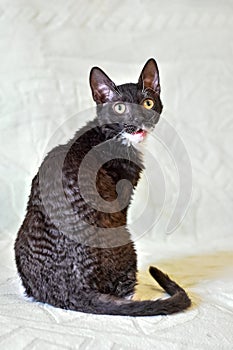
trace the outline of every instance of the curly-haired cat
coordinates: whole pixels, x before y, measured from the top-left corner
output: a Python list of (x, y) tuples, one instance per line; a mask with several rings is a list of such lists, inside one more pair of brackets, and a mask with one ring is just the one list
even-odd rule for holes
[(127, 211), (133, 190), (137, 184), (143, 167), (142, 154), (138, 146), (155, 126), (159, 119), (162, 109), (158, 68), (154, 59), (149, 59), (145, 65), (136, 84), (130, 83), (116, 86), (101, 69), (94, 67), (90, 73), (90, 82), (93, 98), (97, 105), (97, 116), (77, 133), (68, 143), (54, 148), (46, 157), (33, 180), (26, 215), (15, 242), (15, 253), (17, 268), (27, 295), (39, 301), (61, 308), (97, 314), (140, 316), (171, 314), (185, 309), (190, 306), (191, 302), (185, 291), (161, 271), (154, 267), (150, 267), (150, 274), (171, 297), (165, 299), (138, 301), (130, 300), (136, 286), (137, 259), (133, 241), (127, 228)]

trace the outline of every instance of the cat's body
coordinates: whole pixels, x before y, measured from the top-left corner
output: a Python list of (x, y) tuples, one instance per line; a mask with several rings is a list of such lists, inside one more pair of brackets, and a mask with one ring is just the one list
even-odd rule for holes
[[(184, 309), (190, 305), (190, 301), (184, 290), (155, 267), (150, 268), (151, 274), (172, 297), (166, 300), (146, 301), (134, 301), (128, 300), (133, 294), (136, 283), (137, 261), (136, 253), (127, 228), (127, 211), (132, 193), (139, 179), (142, 168), (142, 154), (134, 145), (144, 139), (147, 131), (151, 130), (158, 121), (162, 106), (159, 96), (160, 91), (158, 71), (155, 61), (151, 59), (147, 62), (140, 76), (138, 84), (125, 84), (117, 87), (99, 68), (92, 68), (90, 80), (94, 100), (97, 102), (97, 118), (76, 133), (75, 137), (65, 145), (61, 145), (52, 150), (46, 157), (33, 181), (25, 219), (19, 231), (15, 246), (16, 264), (27, 294), (36, 300), (48, 303), (58, 307), (91, 313), (141, 316), (173, 313)], [(96, 192), (91, 187), (94, 175)], [(108, 205), (103, 208), (101, 200)]]

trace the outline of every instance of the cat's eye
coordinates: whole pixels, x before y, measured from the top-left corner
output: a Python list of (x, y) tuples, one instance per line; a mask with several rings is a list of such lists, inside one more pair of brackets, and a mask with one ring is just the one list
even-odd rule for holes
[(114, 104), (113, 108), (115, 112), (119, 114), (123, 114), (125, 112), (126, 108), (125, 104), (123, 103), (118, 103)]
[(143, 106), (147, 109), (152, 109), (154, 105), (154, 101), (152, 99), (148, 98), (143, 101)]

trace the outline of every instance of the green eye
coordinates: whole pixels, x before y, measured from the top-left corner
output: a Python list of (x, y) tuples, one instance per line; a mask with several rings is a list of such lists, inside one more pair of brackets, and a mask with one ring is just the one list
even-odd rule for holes
[(125, 104), (123, 103), (116, 103), (113, 107), (114, 111), (119, 114), (123, 114), (125, 112), (126, 108)]
[(152, 109), (154, 105), (154, 101), (151, 99), (148, 98), (143, 101), (143, 106), (147, 109)]

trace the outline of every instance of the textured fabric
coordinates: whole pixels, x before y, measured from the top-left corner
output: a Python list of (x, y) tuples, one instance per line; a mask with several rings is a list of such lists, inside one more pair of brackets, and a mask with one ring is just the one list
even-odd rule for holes
[[(1, 136), (0, 163), (1, 211), (0, 234), (0, 349), (8, 349), (124, 349), (232, 349), (233, 339), (233, 244), (232, 215), (233, 209), (232, 152), (233, 69), (232, 24), (233, 4), (232, 0), (178, 1), (106, 1), (52, 0), (48, 1), (28, 0), (0, 0), (0, 132)], [(156, 131), (148, 138), (147, 149), (152, 155), (152, 161), (147, 157), (146, 165), (147, 169), (137, 190), (130, 214), (130, 228), (139, 217), (135, 238), (138, 252), (140, 272), (137, 298), (155, 298), (162, 294), (147, 273), (148, 265), (153, 264), (163, 269), (187, 290), (193, 301), (192, 308), (182, 313), (167, 317), (130, 318), (126, 317), (96, 316), (56, 309), (48, 305), (33, 302), (23, 297), (14, 261), (13, 246), (17, 231), (23, 219), (31, 181), (46, 152), (59, 142), (64, 142), (73, 136), (74, 131), (93, 117), (93, 103), (88, 81), (89, 69), (95, 65), (100, 66), (118, 84), (131, 81), (136, 82), (143, 65), (149, 57), (154, 57), (158, 63), (161, 77), (162, 99), (164, 106), (163, 120), (170, 124), (183, 142), (192, 166), (192, 197), (182, 223), (172, 233), (167, 234), (167, 225), (174, 209), (180, 189), (176, 161), (156, 135)], [(162, 178), (165, 185), (165, 200), (161, 203), (164, 193), (160, 193)], [(163, 127), (158, 125), (158, 134)], [(186, 179), (191, 179), (189, 171)], [(152, 227), (148, 227), (148, 222), (152, 222)]]

